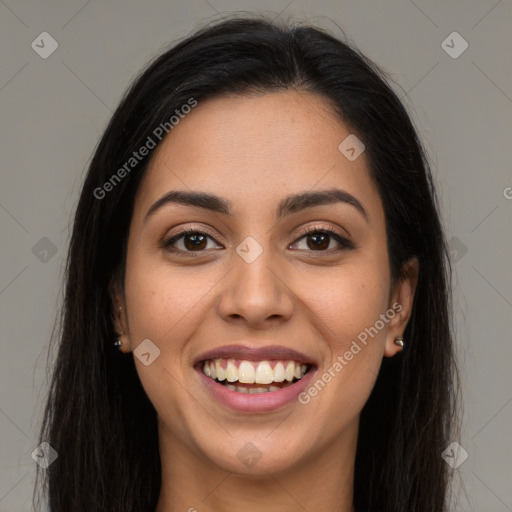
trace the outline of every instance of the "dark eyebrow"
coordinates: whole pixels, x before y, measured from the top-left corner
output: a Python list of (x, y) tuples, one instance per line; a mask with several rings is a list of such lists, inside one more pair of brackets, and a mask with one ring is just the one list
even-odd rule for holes
[[(279, 219), (285, 216), (299, 211), (311, 207), (340, 202), (351, 205), (359, 211), (368, 223), (368, 216), (366, 211), (360, 202), (351, 194), (341, 189), (333, 188), (328, 190), (311, 192), (306, 192), (286, 197), (279, 204), (276, 211), (276, 215)], [(209, 193), (189, 191), (170, 191), (158, 200), (150, 207), (145, 216), (144, 222), (160, 208), (169, 203), (176, 203), (188, 206), (203, 208), (221, 214), (232, 216), (232, 203), (228, 200)]]
[(176, 203), (188, 206), (199, 207), (215, 212), (227, 215), (232, 215), (231, 211), (232, 205), (230, 201), (208, 193), (188, 191), (170, 191), (158, 200), (150, 207), (145, 216), (144, 222), (160, 208), (169, 203)]
[(354, 206), (363, 216), (368, 223), (369, 219), (367, 213), (362, 204), (351, 194), (341, 189), (334, 188), (322, 191), (307, 192), (287, 197), (281, 201), (277, 209), (277, 217), (281, 218), (286, 215), (311, 207), (340, 202)]

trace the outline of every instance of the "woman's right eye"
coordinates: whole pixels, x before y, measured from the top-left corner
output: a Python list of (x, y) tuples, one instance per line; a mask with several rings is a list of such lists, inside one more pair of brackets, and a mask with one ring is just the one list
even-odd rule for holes
[(215, 240), (208, 234), (204, 232), (196, 230), (184, 230), (179, 233), (163, 241), (162, 247), (174, 253), (199, 252), (209, 249), (216, 249), (223, 247), (218, 245), (215, 247), (208, 247), (208, 239), (215, 242)]

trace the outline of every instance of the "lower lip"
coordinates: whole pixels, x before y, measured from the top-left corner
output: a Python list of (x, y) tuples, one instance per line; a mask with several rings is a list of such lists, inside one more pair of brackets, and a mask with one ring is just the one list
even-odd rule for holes
[(208, 377), (203, 373), (200, 367), (197, 370), (203, 383), (214, 398), (223, 405), (240, 412), (257, 413), (272, 412), (285, 406), (298, 399), (299, 394), (306, 388), (316, 370), (311, 369), (303, 378), (291, 385), (276, 391), (250, 394), (233, 391), (220, 384)]

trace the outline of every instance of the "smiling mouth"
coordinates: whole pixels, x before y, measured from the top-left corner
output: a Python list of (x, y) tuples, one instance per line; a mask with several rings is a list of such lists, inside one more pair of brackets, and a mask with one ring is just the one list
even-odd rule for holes
[(278, 391), (294, 384), (303, 378), (311, 369), (311, 365), (291, 360), (270, 360), (254, 361), (226, 358), (217, 358), (201, 362), (202, 372), (211, 379), (231, 391), (248, 394), (258, 394)]

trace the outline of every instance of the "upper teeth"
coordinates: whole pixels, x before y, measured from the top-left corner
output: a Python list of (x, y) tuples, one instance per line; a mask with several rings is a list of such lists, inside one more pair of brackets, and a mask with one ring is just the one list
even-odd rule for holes
[(205, 361), (203, 365), (203, 373), (209, 377), (221, 381), (248, 383), (269, 384), (273, 382), (281, 382), (286, 381), (291, 382), (294, 378), (301, 379), (307, 371), (308, 365), (293, 361), (278, 361), (272, 369), (270, 361), (255, 362), (246, 360), (236, 361), (233, 359), (227, 359), (227, 364), (223, 365), (223, 359), (214, 359), (216, 360)]

